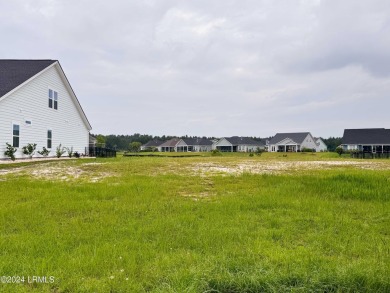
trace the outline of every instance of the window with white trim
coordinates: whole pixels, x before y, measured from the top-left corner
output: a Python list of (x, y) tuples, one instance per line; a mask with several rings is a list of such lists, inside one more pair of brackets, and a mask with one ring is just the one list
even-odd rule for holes
[(20, 125), (16, 124), (13, 124), (13, 147), (19, 148), (17, 147), (19, 147), (20, 137)]
[(47, 133), (47, 148), (50, 149), (52, 148), (52, 130), (48, 130)]
[(48, 104), (49, 108), (54, 108), (56, 111), (58, 108), (58, 92), (51, 89), (49, 89), (49, 97)]

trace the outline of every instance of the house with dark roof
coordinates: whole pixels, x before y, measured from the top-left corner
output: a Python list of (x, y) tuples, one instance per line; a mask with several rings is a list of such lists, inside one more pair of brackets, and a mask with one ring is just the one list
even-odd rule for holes
[(4, 153), (7, 142), (17, 149), (15, 156), (23, 159), (22, 147), (30, 143), (37, 143), (37, 151), (45, 147), (50, 151), (49, 156), (54, 156), (56, 147), (60, 144), (64, 147), (68, 147), (80, 153), (85, 153), (88, 149), (91, 126), (58, 60), (0, 60), (0, 159), (5, 157)]
[(180, 152), (187, 151), (187, 146), (183, 140), (179, 138), (173, 138), (161, 144), (160, 147), (162, 152)]
[(351, 150), (357, 150), (362, 152), (371, 153), (386, 153), (390, 152), (390, 129), (380, 128), (368, 128), (366, 129), (345, 129), (343, 135), (341, 147), (346, 151)]
[(164, 143), (164, 141), (156, 139), (152, 139), (145, 144), (141, 146), (141, 150), (149, 150), (153, 151), (156, 150), (161, 151), (161, 149), (160, 145)]
[(216, 149), (221, 151), (224, 152), (253, 152), (257, 150), (259, 148), (264, 150), (265, 146), (264, 143), (260, 142), (261, 141), (256, 141), (249, 137), (244, 137), (234, 136), (232, 137), (225, 137), (220, 139), (212, 145), (212, 149)]
[(212, 150), (212, 146), (213, 142), (212, 141), (205, 138), (184, 138), (183, 141), (187, 144), (188, 148), (187, 151), (192, 152), (207, 152)]
[(308, 149), (317, 150), (317, 146), (316, 141), (310, 132), (303, 132), (299, 133), (277, 133), (268, 143), (268, 152), (298, 152), (304, 149)]

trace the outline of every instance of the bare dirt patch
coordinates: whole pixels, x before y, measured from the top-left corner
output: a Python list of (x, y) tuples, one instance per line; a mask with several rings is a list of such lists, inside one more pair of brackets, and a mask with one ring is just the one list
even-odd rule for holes
[(376, 170), (390, 170), (390, 165), (383, 162), (371, 162), (363, 161), (365, 162), (351, 161), (299, 161), (283, 162), (263, 161), (259, 162), (247, 161), (243, 161), (239, 163), (225, 163), (227, 164), (219, 163), (198, 163), (191, 165), (188, 169), (195, 175), (207, 176), (208, 175), (240, 175), (244, 173), (259, 174), (276, 174), (287, 173), (296, 171), (319, 170), (333, 169), (339, 167), (350, 167), (359, 169)]
[(104, 163), (87, 163), (80, 165), (70, 165), (63, 162), (55, 162), (53, 163), (47, 163), (30, 165), (17, 168), (13, 168), (0, 170), (0, 178), (4, 179), (5, 175), (27, 176), (31, 177), (35, 179), (43, 180), (56, 181), (75, 181), (98, 182), (107, 177), (111, 177), (114, 175), (112, 173), (95, 170), (91, 170), (90, 165), (101, 165)]

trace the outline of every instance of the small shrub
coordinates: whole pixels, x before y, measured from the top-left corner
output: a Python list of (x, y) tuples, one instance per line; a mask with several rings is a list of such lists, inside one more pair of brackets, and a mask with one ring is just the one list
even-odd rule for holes
[(255, 154), (251, 153), (250, 152), (249, 157), (253, 157), (254, 155)]
[(49, 155), (50, 151), (51, 150), (49, 150), (45, 147), (43, 147), (41, 151), (38, 151), (38, 154), (42, 155), (43, 157), (47, 157)]
[(15, 160), (15, 155), (14, 155), (17, 150), (18, 149), (14, 147), (8, 143), (6, 143), (6, 152), (5, 150), (4, 155), (8, 157), (13, 161)]
[(313, 152), (316, 150), (308, 148), (307, 148), (303, 148), (302, 147), (301, 152)]
[(335, 150), (337, 154), (338, 153), (340, 157), (344, 152), (344, 149), (343, 148), (339, 146), (339, 148), (338, 146)]
[(76, 158), (80, 158), (80, 154), (76, 151), (75, 153), (74, 151), (74, 157)]
[(257, 147), (255, 152), (257, 156), (261, 156), (264, 151), (264, 150), (259, 147)]
[(221, 150), (215, 149), (211, 151), (211, 155), (214, 156), (222, 156), (222, 153), (219, 151)]
[(69, 158), (72, 158), (74, 154), (73, 149), (73, 147), (69, 148), (66, 147), (65, 149), (67, 153)]
[(22, 150), (23, 154), (27, 155), (29, 158), (33, 158), (32, 157), (35, 153), (36, 145), (38, 144), (34, 143), (35, 144), (28, 143), (27, 145), (22, 148)]
[(65, 153), (65, 151), (64, 147), (62, 147), (61, 143), (58, 147), (57, 145), (56, 152), (56, 157), (59, 158)]

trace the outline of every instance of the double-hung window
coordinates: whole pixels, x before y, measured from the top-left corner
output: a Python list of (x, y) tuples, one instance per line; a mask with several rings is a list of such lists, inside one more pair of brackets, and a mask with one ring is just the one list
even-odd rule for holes
[(47, 148), (50, 149), (52, 148), (52, 130), (48, 130), (47, 133)]
[(20, 125), (16, 124), (13, 124), (13, 147), (17, 147), (17, 148), (19, 147), (20, 135)]
[(54, 108), (56, 111), (58, 108), (58, 92), (51, 89), (49, 89), (49, 105), (48, 103), (49, 108)]

